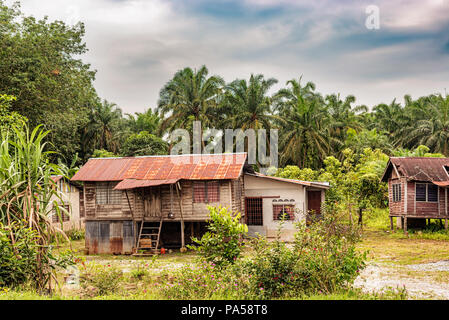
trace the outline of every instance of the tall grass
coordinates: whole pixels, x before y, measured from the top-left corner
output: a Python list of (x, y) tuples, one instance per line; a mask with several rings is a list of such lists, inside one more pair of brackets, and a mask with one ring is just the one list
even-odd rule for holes
[[(62, 174), (60, 167), (49, 162), (50, 151), (45, 151), (47, 143), (43, 140), (50, 131), (44, 131), (38, 126), (31, 131), (25, 124), (23, 127), (14, 127), (1, 131), (0, 160), (0, 223), (8, 229), (12, 247), (15, 251), (16, 235), (13, 231), (12, 224), (19, 224), (36, 232), (37, 266), (33, 284), (40, 289), (51, 283), (51, 278), (57, 279), (54, 275), (54, 262), (50, 253), (49, 245), (56, 233), (63, 233), (61, 229), (52, 225), (50, 214), (54, 209), (60, 218), (64, 209), (57, 204), (61, 197), (55, 186), (51, 176)], [(19, 258), (19, 253), (15, 252)]]

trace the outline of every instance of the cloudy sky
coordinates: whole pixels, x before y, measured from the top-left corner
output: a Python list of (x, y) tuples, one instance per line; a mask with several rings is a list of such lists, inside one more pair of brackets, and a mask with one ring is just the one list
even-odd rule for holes
[[(95, 85), (100, 96), (116, 103), (126, 112), (135, 112), (156, 106), (159, 90), (178, 70), (188, 66), (195, 68), (205, 63), (211, 74), (221, 75), (227, 82), (239, 78), (248, 78), (251, 73), (260, 73), (280, 80), (274, 90), (284, 85), (287, 80), (301, 76), (306, 81), (313, 81), (323, 94), (336, 93), (356, 95), (357, 103), (370, 106), (396, 98), (402, 102), (404, 94), (410, 94), (414, 97), (445, 91), (449, 86), (449, 0), (376, 1), (372, 0), (200, 0), (21, 0), (24, 14), (61, 20), (71, 23), (82, 21), (86, 24), (86, 42), (90, 52), (82, 58), (98, 71)], [(370, 29), (365, 25), (372, 11), (366, 12), (368, 5), (379, 8), (379, 29)]]

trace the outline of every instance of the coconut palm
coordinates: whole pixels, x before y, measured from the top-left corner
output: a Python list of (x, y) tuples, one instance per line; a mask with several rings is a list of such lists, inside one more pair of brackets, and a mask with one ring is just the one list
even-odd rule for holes
[(310, 92), (306, 93), (307, 86), (302, 87), (300, 83), (301, 79), (297, 80), (294, 79), (287, 82), (290, 88), (280, 90), (277, 94), (277, 107), (281, 120), (282, 125), (280, 145), (282, 151), (281, 158), (281, 163), (296, 163), (300, 168), (309, 167), (316, 167), (329, 154), (331, 142), (330, 133), (327, 126), (329, 121), (321, 96)]
[(190, 128), (193, 121), (201, 121), (203, 126), (208, 127), (213, 127), (216, 123), (217, 110), (219, 105), (218, 101), (224, 81), (221, 77), (215, 75), (208, 77), (208, 69), (203, 65), (198, 70), (194, 70), (188, 67), (177, 72), (174, 76), (160, 91), (160, 97), (157, 110), (163, 119), (160, 128), (161, 133), (166, 130), (170, 131), (179, 128)]
[(241, 128), (242, 130), (251, 129), (269, 129), (273, 120), (277, 118), (272, 112), (272, 108), (273, 98), (267, 94), (269, 90), (278, 80), (272, 78), (264, 79), (264, 76), (260, 74), (256, 75), (251, 74), (249, 80), (239, 79), (235, 80), (226, 86), (226, 92), (225, 103), (226, 109), (230, 116), (224, 123), (231, 125), (235, 128)]
[[(444, 98), (441, 94), (418, 99), (409, 108), (413, 116), (413, 125), (407, 126), (408, 134), (404, 136), (403, 140), (405, 143), (417, 145), (426, 145), (434, 153), (441, 153), (448, 157), (449, 153), (449, 97), (447, 94)], [(402, 134), (407, 130), (401, 130)]]

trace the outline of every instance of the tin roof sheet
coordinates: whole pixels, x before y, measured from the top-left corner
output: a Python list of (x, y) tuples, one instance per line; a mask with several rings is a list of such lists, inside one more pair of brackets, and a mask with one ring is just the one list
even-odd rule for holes
[(405, 177), (409, 180), (420, 181), (427, 181), (431, 182), (438, 181), (445, 181), (449, 180), (449, 175), (446, 169), (449, 165), (449, 158), (416, 157), (391, 157), (384, 174), (381, 180), (387, 181), (392, 171), (396, 169), (401, 177)]
[(241, 175), (246, 159), (246, 153), (235, 153), (231, 154), (185, 155), (161, 156), (128, 157), (122, 158), (92, 158), (73, 176), (72, 181), (121, 181), (126, 179), (143, 180), (165, 180), (169, 179), (204, 180), (236, 179)]
[(118, 183), (114, 188), (114, 190), (121, 190), (137, 188), (142, 187), (159, 186), (157, 185), (171, 184), (175, 183), (180, 180), (179, 179), (175, 179), (155, 180), (143, 180), (129, 179), (125, 179)]

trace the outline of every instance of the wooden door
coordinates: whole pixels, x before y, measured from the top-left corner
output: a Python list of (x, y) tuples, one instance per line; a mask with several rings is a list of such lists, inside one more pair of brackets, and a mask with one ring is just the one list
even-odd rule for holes
[(307, 210), (309, 214), (317, 214), (317, 215), (321, 214), (321, 191), (307, 191), (307, 202), (308, 206)]

